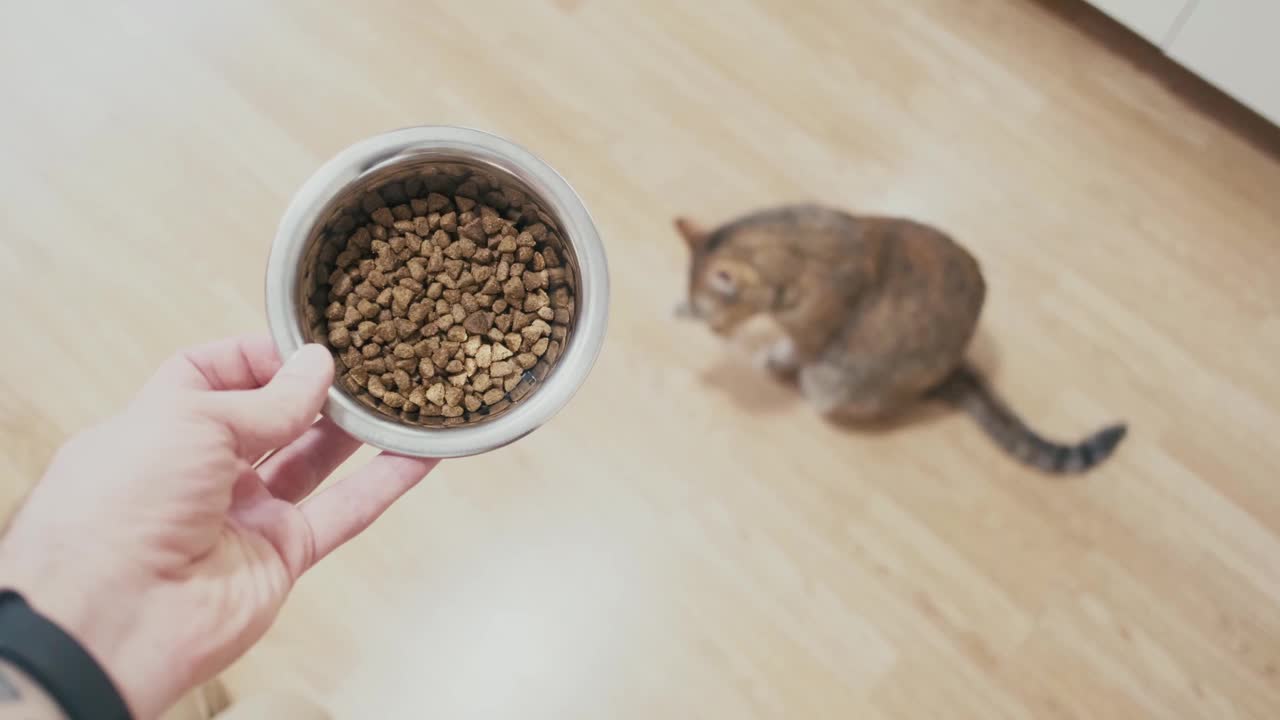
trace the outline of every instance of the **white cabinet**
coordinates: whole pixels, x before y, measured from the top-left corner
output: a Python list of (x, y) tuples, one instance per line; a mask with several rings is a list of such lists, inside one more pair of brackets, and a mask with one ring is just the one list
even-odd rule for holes
[(1280, 3), (1276, 0), (1199, 0), (1171, 42), (1166, 45), (1165, 51), (1184, 65), (1274, 122), (1280, 123), (1280, 43), (1276, 40), (1280, 29)]
[(1280, 0), (1090, 0), (1094, 5), (1161, 48), (1177, 61), (1274, 122), (1280, 124), (1280, 36)]
[(1098, 7), (1118, 21), (1157, 45), (1163, 44), (1169, 37), (1181, 16), (1196, 0), (1094, 0), (1093, 4)]

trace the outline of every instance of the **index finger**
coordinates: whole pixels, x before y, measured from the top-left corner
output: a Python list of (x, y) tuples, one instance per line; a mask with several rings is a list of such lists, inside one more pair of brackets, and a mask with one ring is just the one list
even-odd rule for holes
[(283, 365), (271, 337), (263, 333), (226, 338), (179, 351), (165, 361), (143, 388), (143, 393), (165, 390), (182, 389), (218, 391), (229, 390), (250, 390), (265, 386)]
[(311, 566), (334, 550), (366, 529), (397, 500), (419, 482), (437, 466), (439, 460), (399, 456), (384, 451), (358, 471), (299, 505), (311, 533), (311, 556), (307, 565)]

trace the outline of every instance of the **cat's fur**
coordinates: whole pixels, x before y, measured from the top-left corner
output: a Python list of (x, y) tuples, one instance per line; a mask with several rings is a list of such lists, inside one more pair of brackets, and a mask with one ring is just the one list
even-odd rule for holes
[(1126, 433), (1123, 425), (1110, 426), (1071, 446), (1047, 440), (1030, 429), (994, 395), (963, 360), (985, 297), (985, 284), (975, 258), (946, 235), (930, 226), (898, 218), (853, 215), (819, 206), (788, 206), (749, 214), (709, 232), (682, 218), (675, 223), (692, 253), (687, 311), (721, 334), (729, 334), (747, 319), (761, 313), (771, 315), (785, 335), (769, 352), (766, 365), (777, 374), (795, 378), (804, 396), (823, 414), (834, 419), (856, 421), (883, 419), (927, 395), (945, 399), (968, 412), (1000, 447), (1027, 464), (1054, 473), (1083, 472), (1109, 456)]

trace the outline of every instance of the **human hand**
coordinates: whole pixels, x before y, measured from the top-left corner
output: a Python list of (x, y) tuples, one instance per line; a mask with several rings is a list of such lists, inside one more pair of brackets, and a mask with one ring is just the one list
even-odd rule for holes
[(155, 718), (189, 689), (225, 668), (266, 632), (298, 577), (331, 551), (359, 533), (434, 467), (435, 461), (381, 454), (348, 478), (309, 498), (314, 488), (361, 445), (326, 419), (315, 421), (335, 372), (330, 354), (321, 346), (307, 345), (282, 365), (268, 337), (224, 340), (179, 353), (164, 364), (123, 413), (73, 437), (58, 452), (0, 543), (0, 584), (19, 590), (33, 606), (77, 638), (111, 675), (136, 718)]

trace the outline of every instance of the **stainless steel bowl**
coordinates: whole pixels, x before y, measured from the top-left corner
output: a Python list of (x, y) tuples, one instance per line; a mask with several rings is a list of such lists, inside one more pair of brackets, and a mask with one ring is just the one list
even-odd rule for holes
[(608, 315), (609, 281), (605, 252), (595, 227), (579, 196), (554, 169), (525, 149), (500, 137), (476, 130), (444, 126), (423, 126), (392, 131), (357, 142), (320, 167), (295, 194), (280, 224), (271, 249), (266, 276), (266, 305), (270, 329), (281, 356), (287, 358), (306, 341), (305, 311), (316, 257), (328, 222), (345, 209), (357, 206), (364, 192), (419, 172), (430, 166), (460, 166), (495, 177), (504, 184), (524, 192), (546, 211), (563, 240), (567, 264), (573, 274), (576, 297), (574, 322), (561, 355), (551, 372), (531, 393), (503, 413), (479, 422), (449, 427), (423, 427), (399, 422), (361, 404), (336, 384), (330, 388), (323, 413), (358, 440), (394, 453), (425, 457), (455, 457), (481, 453), (506, 445), (535, 430), (563, 408), (587, 377), (603, 345)]

